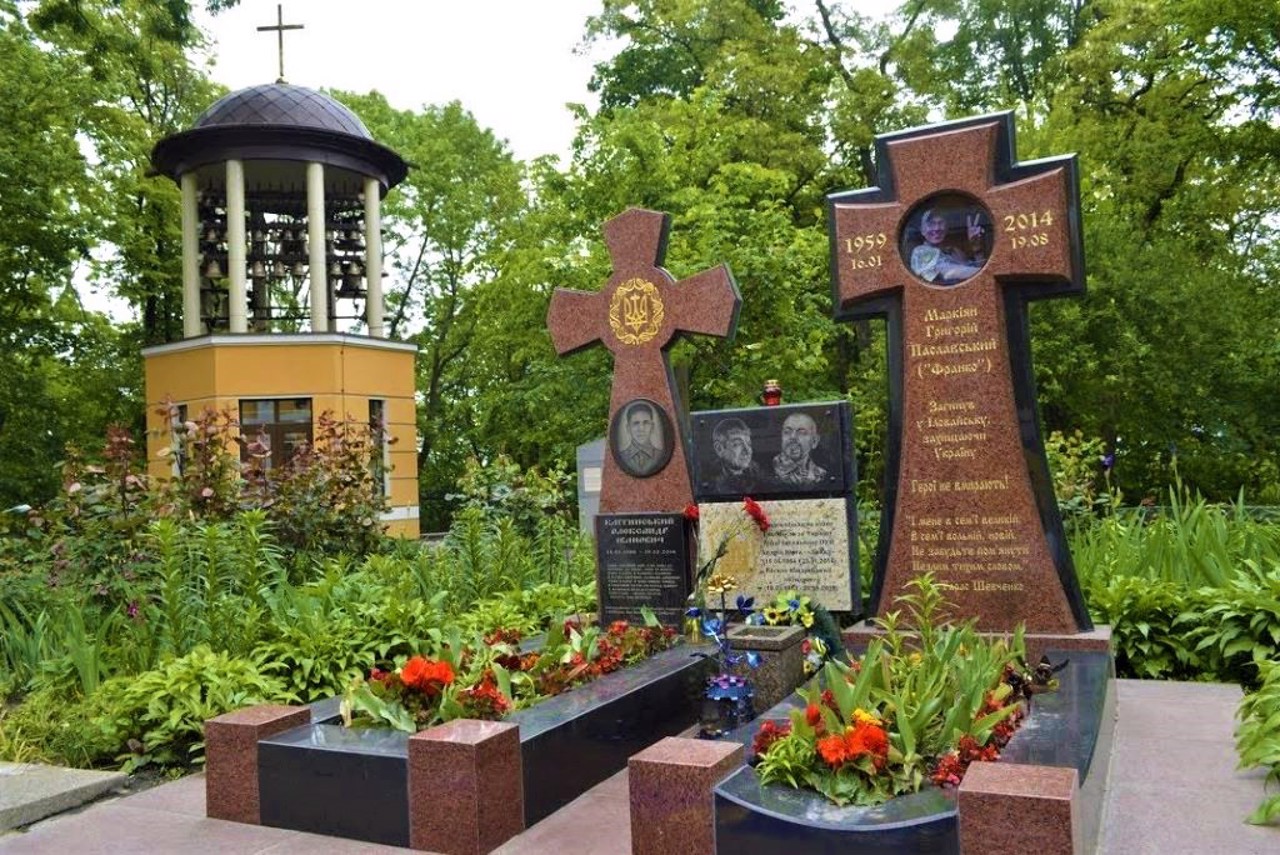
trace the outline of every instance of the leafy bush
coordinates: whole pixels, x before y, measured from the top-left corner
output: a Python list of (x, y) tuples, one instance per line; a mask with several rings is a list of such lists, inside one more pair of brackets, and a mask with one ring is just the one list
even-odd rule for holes
[[(330, 413), (320, 413), (313, 427), (314, 440), (297, 449), (285, 464), (265, 471), (260, 465), (249, 468), (245, 495), (255, 497), (275, 523), (280, 542), (298, 552), (319, 556), (344, 552), (358, 557), (384, 548), (384, 529), (380, 515), (389, 508), (374, 462), (378, 453), (367, 423), (335, 419)], [(268, 452), (260, 447), (256, 456), (250, 443), (251, 456), (260, 461)]]
[(484, 463), (474, 457), (467, 460), (464, 472), (458, 482), (459, 493), (448, 495), (449, 500), (462, 500), (462, 509), (478, 510), (486, 519), (509, 519), (525, 536), (532, 536), (543, 528), (546, 520), (552, 516), (571, 521), (576, 494), (574, 477), (559, 468), (543, 473), (535, 467), (524, 470), (506, 454), (499, 454), (493, 461)]
[(590, 541), (575, 529), (566, 527), (562, 520), (548, 517), (532, 536), (525, 535), (511, 518), (490, 519), (480, 508), (467, 508), (458, 515), (448, 535), (441, 543), (422, 548), (408, 563), (422, 597), (446, 591), (445, 609), (456, 613), (479, 601), (508, 591), (532, 588), (544, 582), (562, 585), (585, 584), (594, 578), (594, 559)]
[[(1237, 711), (1237, 717), (1241, 722), (1235, 732), (1237, 752), (1240, 756), (1239, 769), (1267, 768), (1264, 786), (1280, 784), (1280, 660), (1257, 662), (1260, 688), (1243, 699)], [(1258, 825), (1280, 819), (1280, 791), (1267, 796), (1247, 820)]]
[(111, 742), (86, 716), (86, 705), (82, 699), (51, 688), (40, 688), (24, 696), (22, 703), (0, 714), (0, 759), (16, 762), (43, 762), (76, 767), (89, 767), (111, 758), (118, 752), (118, 745)]
[(1216, 678), (1240, 683), (1248, 687), (1256, 685), (1258, 670), (1255, 666), (1265, 660), (1280, 658), (1280, 565), (1266, 572), (1253, 560), (1244, 563), (1248, 573), (1234, 579), (1225, 587), (1198, 591), (1198, 598), (1204, 605), (1200, 614), (1185, 614), (1176, 622), (1188, 629), (1188, 638), (1197, 642), (1196, 649), (1212, 659), (1212, 671)]
[(297, 702), (296, 695), (286, 690), (281, 682), (265, 674), (251, 663), (201, 646), (182, 657), (166, 661), (158, 668), (135, 676), (112, 678), (89, 700), (90, 728), (96, 728), (104, 738), (102, 743), (122, 752), (123, 771), (130, 772), (147, 765), (184, 766), (203, 763), (205, 720), (247, 706), (270, 702)]
[(1095, 622), (1110, 625), (1114, 644), (1117, 675), (1150, 679), (1194, 679), (1202, 672), (1204, 661), (1189, 631), (1189, 625), (1200, 620), (1190, 592), (1176, 583), (1120, 575), (1104, 584), (1096, 584), (1087, 592), (1091, 611)]

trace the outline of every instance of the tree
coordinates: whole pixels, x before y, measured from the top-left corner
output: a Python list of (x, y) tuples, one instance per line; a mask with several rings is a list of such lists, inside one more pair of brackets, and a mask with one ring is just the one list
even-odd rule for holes
[(139, 309), (144, 343), (152, 344), (181, 338), (179, 193), (173, 183), (150, 176), (150, 152), (160, 138), (189, 127), (220, 91), (197, 66), (195, 58), (204, 47), (199, 34), (182, 22), (182, 4), (161, 4), (144, 0), (76, 0), (45, 0), (31, 16), (36, 33), (50, 44), (50, 50), (74, 67), (87, 70), (91, 86), (80, 104), (80, 128), (92, 143), (96, 218), (94, 236), (100, 246), (93, 275), (103, 286)]
[(503, 311), (502, 305), (483, 309), (484, 291), (496, 287), (503, 255), (510, 243), (509, 230), (521, 219), (527, 203), (521, 184), (522, 170), (506, 147), (456, 102), (415, 112), (394, 110), (381, 95), (334, 94), (359, 114), (377, 139), (393, 148), (414, 166), (406, 180), (389, 196), (384, 211), (394, 280), (388, 290), (388, 336), (416, 342), (420, 349), (418, 361), (420, 476), (428, 526), (444, 523), (442, 499), (461, 475), (466, 459), (478, 451), (471, 437), (474, 416), (470, 404), (477, 380), (471, 350), (485, 311)]

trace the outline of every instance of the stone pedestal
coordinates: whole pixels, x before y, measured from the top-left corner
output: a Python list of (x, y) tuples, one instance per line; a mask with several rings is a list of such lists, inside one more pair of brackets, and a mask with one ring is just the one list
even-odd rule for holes
[(755, 688), (755, 706), (757, 710), (769, 709), (788, 697), (803, 683), (804, 677), (802, 644), (806, 635), (804, 628), (799, 626), (762, 626), (736, 625), (729, 630), (728, 639), (733, 650), (738, 653), (755, 652), (761, 655), (761, 665), (753, 670), (744, 660), (733, 668), (733, 672), (750, 680)]
[(1033, 852), (1037, 855), (1080, 855), (1084, 852), (1077, 801), (1077, 771), (1073, 768), (1037, 766), (1000, 762), (977, 762), (970, 766), (958, 791), (960, 847), (962, 855), (996, 852)]
[(506, 723), (458, 719), (411, 736), (408, 746), (408, 779), (410, 847), (450, 855), (485, 855), (524, 829), (524, 801), (521, 750), (518, 725)]
[(719, 781), (744, 764), (745, 748), (737, 743), (668, 737), (632, 757), (628, 765), (632, 845), (632, 855), (683, 855), (714, 852), (715, 826), (712, 790)]
[(205, 722), (206, 764), (206, 813), (207, 817), (260, 825), (260, 802), (258, 768), (258, 741), (310, 722), (310, 708), (281, 705), (259, 705), (218, 716)]

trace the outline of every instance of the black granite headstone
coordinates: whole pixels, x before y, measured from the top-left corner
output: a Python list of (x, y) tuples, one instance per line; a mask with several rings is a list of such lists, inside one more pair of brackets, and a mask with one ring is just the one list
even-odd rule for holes
[(649, 607), (663, 624), (678, 627), (682, 625), (692, 575), (689, 524), (681, 514), (603, 514), (596, 517), (599, 613), (601, 625), (616, 620), (640, 621), (642, 607)]

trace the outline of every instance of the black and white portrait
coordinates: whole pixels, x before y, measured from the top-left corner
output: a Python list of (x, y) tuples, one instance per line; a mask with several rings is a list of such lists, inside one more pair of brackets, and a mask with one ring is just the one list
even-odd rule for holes
[(717, 490), (729, 493), (741, 492), (745, 495), (760, 481), (762, 470), (754, 460), (751, 433), (745, 422), (735, 416), (718, 421), (712, 431), (712, 445), (715, 457), (713, 479)]
[(852, 455), (848, 408), (843, 402), (804, 404), (692, 413), (696, 490), (699, 500), (724, 501), (750, 496), (754, 498), (829, 495), (837, 495), (851, 483)]
[(628, 402), (619, 409), (610, 428), (610, 446), (614, 460), (625, 473), (633, 477), (642, 478), (654, 475), (665, 467), (671, 457), (674, 439), (671, 423), (658, 403), (641, 398)]
[(810, 485), (822, 483), (827, 477), (827, 469), (815, 462), (813, 456), (821, 441), (816, 420), (806, 412), (796, 412), (787, 416), (782, 423), (781, 438), (781, 450), (772, 459), (771, 468), (772, 474), (780, 483), (790, 485)]

